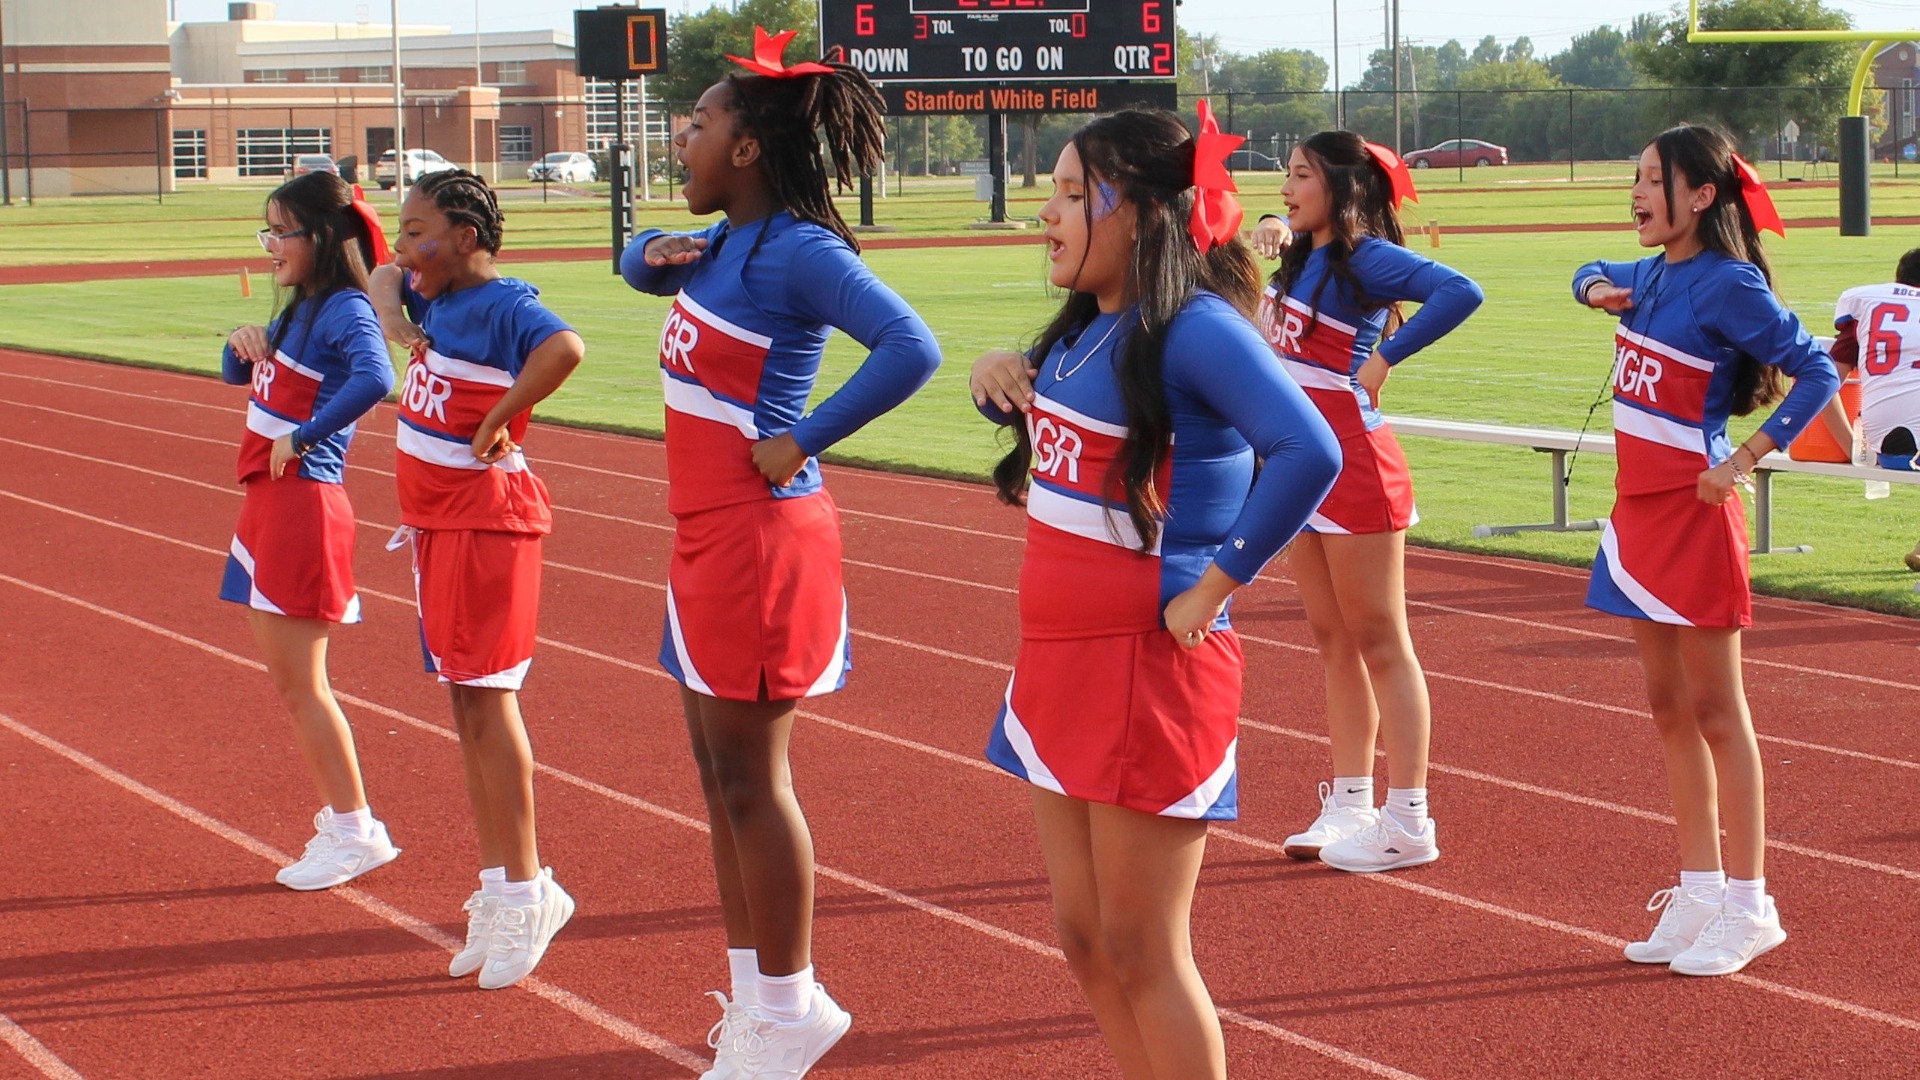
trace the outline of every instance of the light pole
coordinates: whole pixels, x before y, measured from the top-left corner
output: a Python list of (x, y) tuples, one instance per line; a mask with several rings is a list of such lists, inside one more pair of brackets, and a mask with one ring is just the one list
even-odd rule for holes
[(397, 203), (403, 204), (406, 192), (406, 146), (404, 134), (404, 116), (400, 34), (399, 0), (391, 0), (391, 40), (392, 44), (391, 73), (393, 81), (394, 115), (395, 190)]

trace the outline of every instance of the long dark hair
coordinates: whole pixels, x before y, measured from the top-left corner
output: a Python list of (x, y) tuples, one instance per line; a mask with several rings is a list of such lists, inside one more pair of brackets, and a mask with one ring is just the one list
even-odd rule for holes
[[(1755, 265), (1772, 288), (1774, 278), (1753, 217), (1745, 201), (1733, 160), (1735, 146), (1729, 134), (1716, 127), (1701, 125), (1680, 125), (1663, 131), (1651, 141), (1661, 164), (1665, 202), (1669, 222), (1678, 220), (1674, 188), (1674, 173), (1681, 172), (1695, 189), (1711, 184), (1715, 187), (1714, 200), (1698, 216), (1698, 236), (1703, 248)], [(1785, 392), (1785, 378), (1778, 368), (1754, 357), (1742, 355), (1735, 372), (1731, 403), (1732, 415), (1744, 416), (1781, 398)]]
[(313, 252), (311, 277), (293, 289), (290, 298), (282, 302), (279, 321), (272, 337), (272, 348), (279, 350), (303, 308), (311, 304), (315, 311), (331, 294), (346, 289), (368, 290), (370, 269), (375, 265), (374, 246), (365, 223), (352, 209), (354, 190), (335, 174), (318, 172), (301, 175), (281, 185), (270, 194), (266, 203), (277, 206), (296, 228), (305, 231)]
[(735, 72), (725, 78), (734, 93), (725, 108), (736, 115), (736, 130), (751, 132), (761, 143), (760, 168), (776, 202), (795, 217), (831, 230), (858, 252), (859, 244), (835, 206), (829, 186), (829, 176), (843, 186), (875, 170), (885, 157), (884, 100), (863, 72), (843, 63), (827, 63), (830, 72), (782, 78)]
[(490, 254), (497, 255), (502, 245), (504, 229), (504, 215), (493, 192), (482, 177), (465, 169), (456, 168), (429, 173), (419, 178), (414, 185), (415, 192), (431, 199), (434, 206), (455, 225), (468, 225), (476, 230), (476, 243)]
[[(1162, 379), (1163, 355), (1170, 323), (1201, 289), (1219, 294), (1251, 319), (1257, 312), (1260, 276), (1251, 249), (1238, 237), (1201, 255), (1188, 226), (1194, 203), (1194, 139), (1173, 113), (1157, 110), (1127, 110), (1097, 118), (1070, 137), (1087, 173), (1089, 187), (1104, 181), (1135, 207), (1136, 240), (1127, 272), (1126, 294), (1138, 310), (1125, 338), (1118, 373), (1128, 432), (1107, 487), (1121, 490), (1144, 552), (1154, 548), (1165, 509), (1165, 493), (1156, 488), (1156, 473), (1171, 451), (1172, 423)], [(1095, 294), (1071, 290), (1054, 318), (1039, 334), (1031, 355), (1043, 358), (1057, 342), (1088, 325), (1099, 313)], [(1031, 454), (1030, 439), (1024, 425), (1015, 424), (1015, 446), (993, 471), (1000, 497), (1010, 504), (1022, 505)], [(1095, 199), (1082, 201), (1090, 236)]]
[[(1363, 238), (1373, 237), (1404, 247), (1404, 235), (1391, 199), (1391, 181), (1360, 136), (1352, 131), (1336, 130), (1315, 133), (1298, 145), (1321, 175), (1330, 200), (1329, 211), (1332, 235), (1327, 246), (1327, 272), (1315, 287), (1308, 306), (1316, 315), (1329, 282), (1337, 282), (1355, 306), (1365, 311), (1379, 306), (1369, 298), (1362, 282), (1350, 266), (1351, 256)], [(1291, 284), (1298, 278), (1315, 246), (1312, 234), (1297, 233), (1271, 278), (1280, 297), (1285, 297)], [(1401, 306), (1396, 302), (1387, 305), (1388, 319), (1385, 334), (1391, 334), (1402, 322)], [(1305, 332), (1310, 335), (1317, 323), (1309, 321)]]

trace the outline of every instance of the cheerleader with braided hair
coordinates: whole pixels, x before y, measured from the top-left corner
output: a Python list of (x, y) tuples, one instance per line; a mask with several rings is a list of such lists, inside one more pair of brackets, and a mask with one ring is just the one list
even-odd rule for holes
[[(727, 939), (733, 998), (716, 992), (724, 1014), (709, 1037), (717, 1058), (705, 1078), (768, 1077), (796, 1080), (847, 1032), (852, 1020), (814, 980), (810, 951), (814, 869), (810, 834), (793, 789), (787, 753), (799, 699), (838, 690), (850, 666), (837, 510), (824, 488), (817, 456), (906, 399), (929, 379), (941, 356), (926, 324), (861, 262), (853, 235), (834, 207), (828, 183), (871, 171), (883, 158), (882, 100), (863, 74), (846, 65), (781, 60), (790, 32), (772, 37), (757, 29), (755, 57), (704, 93), (675, 141), (690, 212), (725, 214), (718, 224), (693, 234), (641, 233), (622, 256), (622, 275), (635, 290), (677, 297), (660, 336), (669, 480), (668, 509), (677, 519), (660, 662), (677, 680), (706, 802)], [(871, 352), (847, 383), (806, 412), (827, 337), (837, 327)]]
[(532, 407), (556, 390), (584, 357), (582, 339), (540, 303), (534, 286), (500, 275), (493, 262), (502, 242), (503, 214), (483, 179), (458, 168), (421, 177), (403, 204), (396, 265), (376, 275), (373, 292), (388, 336), (412, 349), (400, 400), (396, 469), (403, 533), (411, 536), (426, 670), (448, 685), (481, 852), (480, 887), (467, 902), (467, 942), (448, 967), (454, 978), (477, 973), (482, 989), (510, 986), (532, 972), (575, 904), (538, 860), (533, 795), (533, 758), (516, 696), (530, 665), (535, 639), (543, 537), (553, 525), (548, 492), (520, 452)]

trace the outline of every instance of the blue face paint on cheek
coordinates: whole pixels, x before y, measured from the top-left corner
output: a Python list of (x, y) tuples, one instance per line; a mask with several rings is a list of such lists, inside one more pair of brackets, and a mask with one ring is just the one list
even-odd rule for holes
[(1115, 188), (1104, 182), (1099, 182), (1096, 186), (1098, 197), (1095, 204), (1093, 215), (1095, 220), (1103, 219), (1112, 214), (1118, 205), (1119, 195)]
[(430, 259), (437, 255), (439, 249), (436, 241), (429, 241), (422, 244), (419, 249), (419, 253), (421, 257)]

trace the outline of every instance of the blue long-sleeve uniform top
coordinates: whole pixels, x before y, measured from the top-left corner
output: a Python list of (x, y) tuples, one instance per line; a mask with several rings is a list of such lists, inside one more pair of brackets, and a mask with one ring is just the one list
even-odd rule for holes
[[(1327, 248), (1315, 247), (1282, 298), (1269, 286), (1261, 318), (1268, 342), (1288, 363), (1287, 370), (1302, 384), (1342, 438), (1353, 438), (1378, 428), (1384, 420), (1357, 376), (1360, 369), (1375, 352), (1394, 366), (1435, 342), (1465, 321), (1485, 300), (1479, 284), (1455, 270), (1388, 241), (1368, 237), (1361, 240), (1349, 257), (1349, 267), (1363, 286), (1369, 306), (1361, 307), (1349, 287), (1328, 273)], [(1423, 305), (1392, 336), (1383, 338), (1390, 305), (1405, 300)]]
[[(394, 378), (390, 357), (370, 300), (358, 289), (342, 289), (317, 302), (301, 303), (274, 359), (257, 364), (241, 360), (228, 344), (222, 352), (222, 378), (230, 384), (253, 384), (239, 464), (240, 479), (266, 471), (272, 442), (282, 434), (297, 432), (299, 442), (311, 448), (300, 460), (299, 475), (320, 482), (341, 483), (345, 458), (358, 420), (393, 390)], [(266, 327), (269, 340), (277, 336), (285, 315)]]
[[(1120, 632), (1158, 625), (1166, 602), (1195, 584), (1211, 564), (1245, 584), (1296, 535), (1331, 487), (1340, 469), (1341, 451), (1332, 430), (1244, 317), (1216, 294), (1200, 293), (1174, 319), (1167, 337), (1161, 373), (1174, 432), (1170, 457), (1157, 483), (1167, 506), (1157, 549), (1143, 554), (1127, 517), (1125, 497), (1113, 468), (1127, 429), (1116, 369), (1136, 311), (1100, 315), (1077, 334), (1056, 343), (1038, 367), (1035, 409), (1024, 418), (1035, 450), (1028, 504), (1030, 518), (1029, 571), (1023, 571), (1023, 633), (1033, 633), (1036, 617), (1085, 633)], [(1026, 600), (1028, 575), (1036, 564), (1052, 580), (1047, 595), (1071, 595), (1078, 612), (1032, 613)], [(1153, 574), (1159, 586), (1146, 595), (1127, 595), (1137, 574)], [(1001, 412), (989, 402), (980, 411), (999, 424), (1013, 423), (1020, 415)], [(1065, 557), (1039, 537), (1070, 535)], [(1058, 578), (1093, 577), (1062, 591)], [(1256, 482), (1253, 469), (1256, 458), (1265, 460)]]
[(1692, 486), (1701, 470), (1726, 460), (1732, 448), (1726, 432), (1736, 372), (1742, 356), (1779, 368), (1794, 381), (1790, 392), (1759, 429), (1784, 449), (1813, 420), (1838, 389), (1840, 379), (1829, 356), (1776, 297), (1758, 267), (1709, 249), (1682, 261), (1668, 262), (1661, 253), (1628, 263), (1597, 260), (1580, 267), (1573, 276), (1574, 297), (1584, 301), (1587, 289), (1602, 280), (1633, 291), (1633, 305), (1620, 313), (1615, 358), (1614, 427), (1620, 438), (1620, 490), (1631, 494)]
[[(652, 229), (637, 236), (621, 256), (621, 275), (637, 291), (677, 297), (661, 336), (661, 366), (667, 395), (670, 508), (678, 514), (756, 499), (805, 496), (820, 489), (817, 456), (905, 400), (928, 381), (940, 362), (940, 350), (925, 322), (834, 233), (782, 211), (736, 228), (725, 220), (691, 236), (704, 238), (709, 246), (692, 264), (653, 267), (643, 257), (647, 244), (666, 233)], [(870, 351), (856, 373), (810, 412), (806, 411), (828, 337), (837, 327)], [(788, 433), (810, 458), (789, 487), (770, 489), (750, 463), (751, 442)]]

